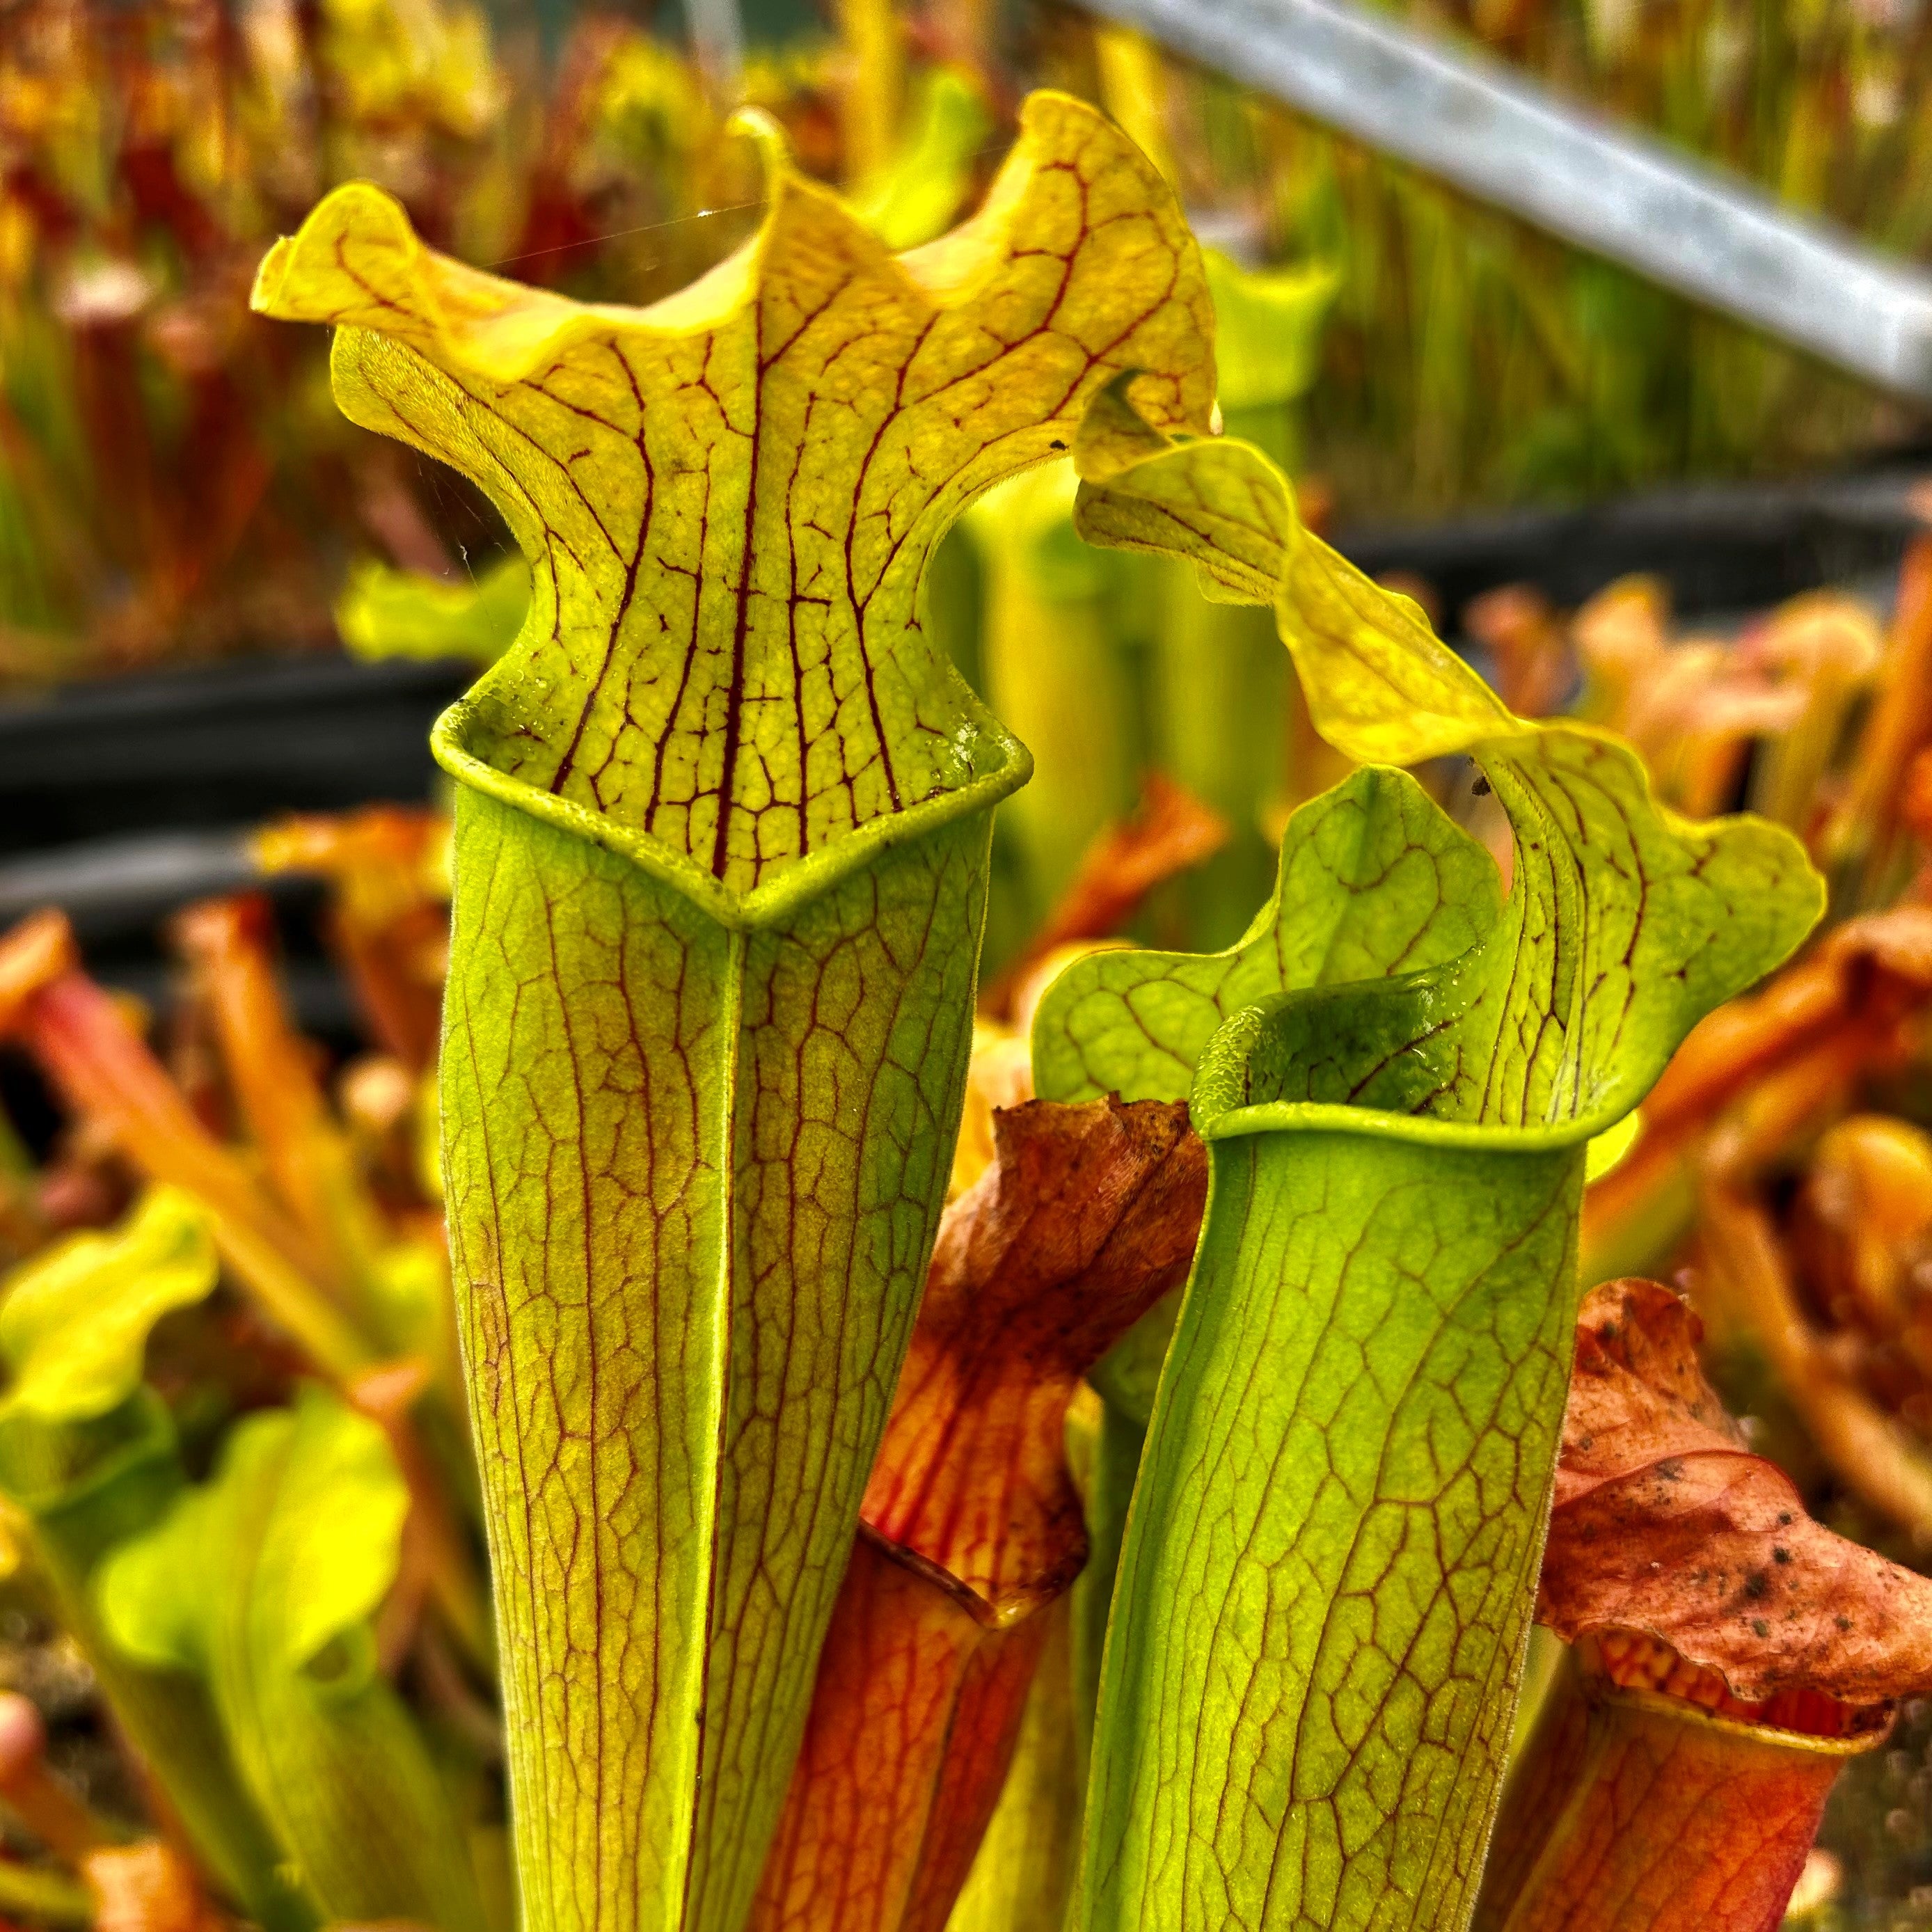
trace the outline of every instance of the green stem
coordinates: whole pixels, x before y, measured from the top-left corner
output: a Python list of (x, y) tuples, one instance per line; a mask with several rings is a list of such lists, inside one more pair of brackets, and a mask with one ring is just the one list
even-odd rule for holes
[(598, 1922), (579, 1885), (634, 1898), (644, 1924), (734, 1925), (745, 1908), (783, 1795), (869, 1465), (922, 1286), (963, 1096), (991, 820), (980, 810), (898, 847), (763, 927), (733, 931), (627, 860), (466, 788), (458, 798), (456, 895), (442, 1087), (452, 1249), (498, 1588), (499, 1635), (526, 1923), (536, 1928)]
[(1084, 1760), (1088, 1756), (1099, 1699), (1102, 1662), (1131, 1498), (1146, 1439), (1146, 1424), (1117, 1403), (1103, 1400), (1088, 1501), (1088, 1561), (1072, 1591), (1072, 1706)]
[(1231, 945), (1238, 938), (1272, 884), (1275, 851), (1261, 828), (1260, 814), (1282, 794), (1289, 669), (1268, 612), (1210, 602), (1202, 597), (1192, 568), (1169, 563), (1158, 574), (1162, 614), (1154, 663), (1155, 763), (1221, 814), (1232, 827), (1228, 844), (1182, 882), (1192, 941), (1204, 951)]
[(1108, 824), (1130, 809), (1135, 791), (1135, 706), (1127, 667), (1123, 662), (1109, 580), (1111, 560), (1084, 549), (1072, 530), (1070, 478), (1045, 470), (1019, 479), (974, 509), (968, 520), (983, 559), (982, 662), (988, 702), (1023, 742), (1040, 747), (1032, 783), (1003, 809), (1002, 825), (1019, 848), (1030, 928), (1042, 923), (1072, 879), (1088, 847)]
[(1298, 1129), (1235, 1114), (1213, 1138), (1210, 1207), (1154, 1416), (1125, 1548), (1102, 1679), (1081, 1926), (1184, 1932), (1228, 1925), (1460, 1928), (1472, 1903), (1505, 1758), (1561, 1421), (1566, 1340), (1574, 1322), (1582, 1144), (1529, 1152), (1481, 1146), (1476, 1138)]

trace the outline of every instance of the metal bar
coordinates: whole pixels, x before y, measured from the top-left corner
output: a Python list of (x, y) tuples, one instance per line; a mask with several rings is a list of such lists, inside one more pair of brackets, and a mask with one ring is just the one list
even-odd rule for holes
[(738, 0), (685, 0), (687, 24), (697, 64), (722, 99), (735, 99), (743, 66), (744, 34)]
[(1185, 56), (1274, 97), (1304, 114), (1586, 249), (1892, 391), (1932, 400), (1932, 275), (1871, 250), (1843, 231), (1803, 218), (1731, 176), (1566, 105), (1490, 58), (1447, 46), (1390, 19), (1331, 0), (1089, 0), (1098, 11), (1147, 32)]

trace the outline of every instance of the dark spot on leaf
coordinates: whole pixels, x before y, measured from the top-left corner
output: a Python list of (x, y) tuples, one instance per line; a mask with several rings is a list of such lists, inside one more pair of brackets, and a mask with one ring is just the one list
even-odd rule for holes
[(1054, 439), (1049, 444), (1050, 449), (1056, 452), (1064, 452), (1068, 446), (1064, 441), (1058, 439)]
[(1774, 1562), (1780, 1565), (1789, 1564), (1792, 1559), (1790, 1552), (1786, 1548), (1780, 1546), (1774, 1547), (1773, 1555)]
[(1479, 774), (1473, 782), (1472, 791), (1474, 795), (1478, 796), (1488, 796), (1492, 789), (1486, 777)]
[(1761, 1599), (1769, 1592), (1769, 1579), (1764, 1571), (1756, 1571), (1748, 1576), (1744, 1586), (1745, 1595), (1754, 1601)]
[(352, 1646), (340, 1635), (333, 1637), (305, 1664), (304, 1672), (316, 1684), (326, 1688), (334, 1684), (348, 1684), (356, 1673), (356, 1660)]
[(1792, 1520), (1792, 1514), (1787, 1510), (1779, 1513), (1778, 1519), (1778, 1526), (1781, 1527), (1788, 1527)]
[(1768, 1637), (1770, 1628), (1768, 1623), (1765, 1620), (1760, 1618), (1752, 1620), (1751, 1628), (1754, 1635), (1761, 1640)]

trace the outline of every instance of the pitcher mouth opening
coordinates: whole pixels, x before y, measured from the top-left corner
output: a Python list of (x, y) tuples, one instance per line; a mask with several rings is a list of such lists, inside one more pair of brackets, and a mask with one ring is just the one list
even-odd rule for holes
[(1710, 1718), (1778, 1737), (1797, 1745), (1860, 1751), (1880, 1742), (1891, 1729), (1896, 1706), (1890, 1701), (1856, 1704), (1810, 1687), (1784, 1688), (1757, 1701), (1738, 1696), (1719, 1670), (1688, 1659), (1666, 1642), (1644, 1631), (1613, 1629), (1582, 1635), (1574, 1648), (1585, 1686), (1599, 1693), (1623, 1693), (1679, 1710), (1687, 1719)]
[(441, 716), (431, 734), (431, 751), (444, 771), (462, 785), (616, 854), (678, 892), (729, 931), (752, 931), (782, 925), (801, 908), (890, 848), (908, 844), (964, 818), (987, 811), (1029, 780), (1034, 768), (1031, 752), (982, 706), (974, 722), (976, 772), (955, 790), (936, 790), (896, 812), (870, 818), (830, 843), (784, 863), (772, 876), (748, 890), (725, 884), (687, 854), (640, 827), (508, 773), (480, 754), (471, 743), (480, 709), (500, 701), (491, 680), (503, 671), (506, 658)]

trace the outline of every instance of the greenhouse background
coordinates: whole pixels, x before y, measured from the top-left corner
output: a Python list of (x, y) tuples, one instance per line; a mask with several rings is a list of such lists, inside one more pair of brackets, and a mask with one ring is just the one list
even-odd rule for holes
[[(453, 807), (430, 732), (466, 689), (514, 668), (558, 596), (476, 483), (339, 408), (341, 346), (368, 328), (292, 327), (258, 292), (264, 255), (334, 188), (372, 182), (428, 250), (573, 303), (644, 308), (759, 247), (781, 149), (883, 254), (928, 250), (994, 195), (1035, 90), (1089, 104), (1200, 243), (1212, 303), (1214, 428), (1292, 484), (1285, 526), (1415, 616), (1524, 728), (1612, 733), (1632, 748), (1666, 825), (1748, 812), (1784, 830), (1822, 880), (1822, 919), (1804, 947), (1692, 1030), (1629, 1127), (1593, 1140), (1580, 1287), (1648, 1276), (1684, 1296), (1724, 1453), (1782, 1472), (1795, 1506), (1888, 1578), (1932, 1576), (1932, 10), (1916, 0), (1239, 0), (1241, 32), (1363, 22), (1551, 115), (1618, 166), (1678, 169), (1716, 226), (1768, 222), (1846, 312), (1803, 344), (1780, 322), (1775, 276), (1694, 298), (1583, 244), (1592, 212), (1528, 219), (1505, 164), (1468, 172), (1388, 152), (1148, 32), (1141, 2), (1095, 12), (1046, 0), (0, 0), (0, 1924), (202, 1932), (392, 1922), (509, 1932), (514, 1724), (508, 1744), (437, 1150)], [(956, 1204), (1001, 1162), (1035, 1098), (1035, 1020), (1062, 969), (1114, 952), (1236, 954), (1283, 914), (1287, 857), (1331, 790), (1382, 767), (1334, 743), (1284, 603), (1217, 594), (1212, 560), (1153, 542), (1104, 548), (1090, 518), (1111, 478), (1075, 438), (974, 501), (943, 538), (918, 590), (916, 629), (1034, 758), (1034, 776), (998, 806), (964, 1077)], [(1748, 1695), (1754, 1668), (1562, 1609), (1564, 1462), (1514, 1750), (1572, 1668), (1816, 1743), (1829, 1770), (1792, 1773), (1820, 1833), (1775, 1903), (1702, 1922), (1932, 1927), (1932, 1622), (1900, 1609), (1856, 1694), (1820, 1672)], [(222, 1622), (238, 1557), (172, 1533), (178, 1492), (240, 1511), (237, 1474), (373, 1418), (325, 1474), (342, 1484), (274, 1559), (296, 1579), (358, 1700), (268, 1723), (208, 1660), (270, 1614)], [(890, 1910), (532, 1915), (524, 1924), (1099, 1932), (1072, 1887), (1076, 1825), (1057, 1813), (1045, 1905), (1003, 1900), (1022, 1768), (1040, 1771), (1015, 1702), (991, 1796), (950, 1878)], [(1025, 1724), (1057, 1668), (1093, 1714), (1132, 1459), (1111, 1518), (1106, 1458), (1138, 1457), (1168, 1330), (1070, 1373), (1064, 1460), (1095, 1557), (1066, 1585)], [(1418, 799), (1490, 855), (1520, 910), (1522, 832), (1479, 746), (1426, 748), (1405, 766)], [(417, 1867), (393, 1894), (356, 1864), (385, 1806)], [(1490, 1886), (1524, 1845), (1561, 1847), (1576, 1818), (1526, 1822), (1506, 1795)], [(1403, 1924), (1522, 1932), (1559, 1922), (1426, 1901)], [(1575, 1924), (1642, 1932), (1693, 1921), (1632, 1894)], [(232, 1828), (289, 1895), (253, 1894), (206, 1847)], [(173, 1748), (233, 1759), (203, 1819)], [(1923, 337), (1880, 339), (1870, 277)], [(209, 1676), (191, 1722), (154, 1689)], [(1923, 351), (1917, 380), (1876, 380), (1881, 356)]]

